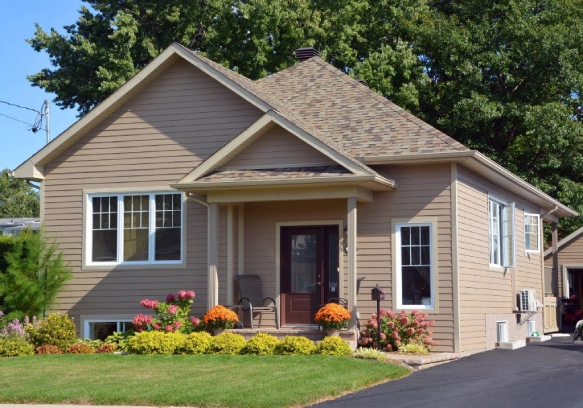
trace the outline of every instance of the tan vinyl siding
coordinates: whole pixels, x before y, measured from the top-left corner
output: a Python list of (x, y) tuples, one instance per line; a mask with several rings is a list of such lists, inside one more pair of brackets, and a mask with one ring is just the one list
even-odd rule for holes
[(333, 160), (314, 148), (305, 143), (294, 135), (278, 126), (275, 126), (226, 164), (222, 167), (229, 168), (234, 168), (267, 165), (267, 166), (280, 165), (313, 164), (334, 164)]
[[(262, 116), (260, 111), (188, 63), (178, 61), (114, 113), (45, 167), (45, 221), (47, 232), (57, 238), (74, 273), (73, 279), (66, 284), (66, 289), (59, 297), (56, 310), (69, 313), (78, 320), (80, 315), (105, 314), (128, 314), (144, 312), (137, 302), (146, 297), (164, 299), (167, 293), (183, 289), (196, 290), (195, 313), (201, 315), (206, 309), (207, 249), (207, 208), (190, 200), (186, 206), (187, 220), (186, 267), (127, 269), (119, 266), (111, 270), (81, 270), (83, 231), (83, 189), (134, 188), (151, 186), (162, 187), (175, 182)], [(221, 223), (220, 238), (223, 251), (226, 232), (226, 213), (221, 209), (220, 217)], [(221, 266), (226, 266), (225, 259), (220, 258)]]
[[(579, 267), (579, 269), (583, 269), (583, 235), (576, 238), (567, 244), (558, 248), (557, 259), (557, 271), (549, 271), (551, 283), (556, 280), (556, 286), (550, 290), (546, 288), (546, 293), (551, 293), (552, 290), (557, 293), (552, 293), (557, 297), (563, 297), (563, 266), (573, 267)], [(552, 253), (545, 258), (545, 266), (552, 269), (553, 267), (553, 255)]]
[[(536, 289), (537, 298), (542, 299), (541, 253), (526, 253), (524, 246), (524, 212), (540, 214), (540, 207), (526, 202), (515, 195), (502, 189), (462, 166), (458, 166), (457, 186), (458, 196), (458, 244), (461, 351), (481, 350), (494, 347), (494, 344), (486, 344), (486, 314), (511, 315), (516, 306), (516, 293), (512, 291), (512, 274), (515, 274), (517, 293), (522, 289)], [(515, 202), (516, 267), (505, 272), (500, 268), (490, 268), (489, 260), (488, 194), (507, 202)]]

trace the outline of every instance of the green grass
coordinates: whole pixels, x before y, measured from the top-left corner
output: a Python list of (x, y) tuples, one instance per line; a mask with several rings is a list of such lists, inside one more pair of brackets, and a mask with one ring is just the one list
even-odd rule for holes
[(72, 355), (52, 356), (41, 356), (0, 359), (0, 403), (62, 403), (108, 405), (136, 405), (222, 407), (282, 407), (304, 405), (324, 398), (342, 395), (381, 382), (402, 377), (408, 374), (408, 369), (386, 363), (352, 358), (317, 356), (226, 356), (216, 355), (182, 356), (94, 355)]

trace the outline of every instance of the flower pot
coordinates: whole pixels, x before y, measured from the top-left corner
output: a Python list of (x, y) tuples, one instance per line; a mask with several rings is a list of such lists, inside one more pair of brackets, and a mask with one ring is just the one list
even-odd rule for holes
[(340, 330), (338, 329), (327, 329), (326, 332), (327, 336), (331, 337), (334, 336), (338, 337), (340, 334)]
[(213, 335), (216, 336), (217, 336), (224, 332), (227, 329), (221, 328), (215, 328), (211, 329), (213, 330)]

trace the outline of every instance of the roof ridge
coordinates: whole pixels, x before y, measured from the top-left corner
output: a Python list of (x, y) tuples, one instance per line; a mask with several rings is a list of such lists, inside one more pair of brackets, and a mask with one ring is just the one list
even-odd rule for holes
[(459, 151), (467, 150), (468, 148), (464, 145), (431, 125), (418, 118), (414, 115), (399, 106), (368, 87), (362, 84), (352, 77), (336, 68), (319, 57), (313, 57), (312, 60), (324, 68), (333, 73), (340, 79), (347, 83), (356, 90), (362, 92), (371, 96), (388, 107), (406, 120), (418, 126), (431, 135), (437, 137), (442, 141)]

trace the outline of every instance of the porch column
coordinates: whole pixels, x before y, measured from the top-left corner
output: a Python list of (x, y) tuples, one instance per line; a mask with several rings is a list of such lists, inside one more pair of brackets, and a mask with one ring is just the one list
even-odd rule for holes
[(226, 280), (227, 278), (226, 287), (226, 295), (227, 297), (226, 304), (229, 305), (233, 303), (233, 292), (234, 258), (234, 220), (233, 222), (234, 210), (233, 205), (229, 204), (227, 207), (227, 263)]
[(237, 214), (238, 222), (238, 226), (237, 230), (238, 234), (238, 257), (237, 255), (238, 262), (238, 266), (237, 270), (239, 275), (244, 274), (244, 205), (242, 202), (238, 207), (238, 216)]
[(348, 292), (347, 297), (348, 305), (348, 309), (352, 315), (351, 328), (355, 327), (357, 308), (357, 202), (355, 197), (347, 198), (347, 247), (348, 277)]
[(218, 304), (218, 238), (219, 230), (218, 231), (219, 224), (218, 219), (219, 209), (217, 203), (212, 203), (209, 205), (208, 224), (208, 269), (207, 292), (207, 304), (208, 310)]

